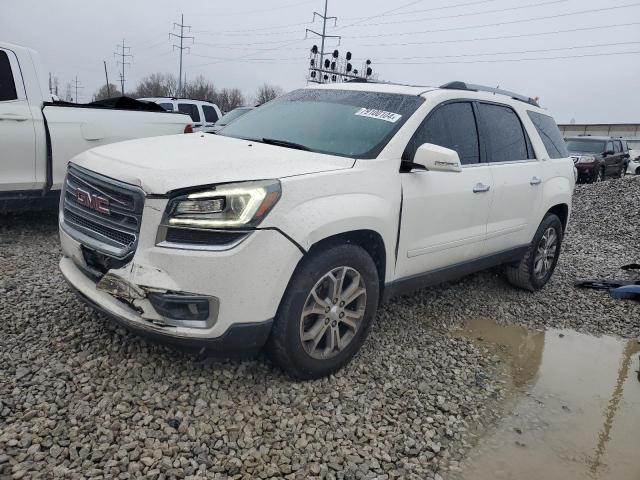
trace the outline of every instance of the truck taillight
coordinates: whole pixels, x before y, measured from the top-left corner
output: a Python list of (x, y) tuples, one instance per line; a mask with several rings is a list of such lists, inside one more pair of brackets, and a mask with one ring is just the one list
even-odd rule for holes
[(193, 133), (193, 128), (192, 124), (187, 124), (184, 130), (185, 135), (186, 134), (189, 133)]

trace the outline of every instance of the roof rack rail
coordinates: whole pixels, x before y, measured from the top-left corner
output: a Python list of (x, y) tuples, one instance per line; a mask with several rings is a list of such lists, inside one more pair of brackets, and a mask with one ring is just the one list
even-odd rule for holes
[(487, 92), (495, 94), (505, 95), (513, 99), (527, 103), (537, 107), (539, 107), (538, 102), (533, 98), (497, 88), (473, 84), (468, 84), (461, 81), (453, 81), (443, 85), (439, 88), (445, 89), (449, 89), (473, 91), (478, 91)]

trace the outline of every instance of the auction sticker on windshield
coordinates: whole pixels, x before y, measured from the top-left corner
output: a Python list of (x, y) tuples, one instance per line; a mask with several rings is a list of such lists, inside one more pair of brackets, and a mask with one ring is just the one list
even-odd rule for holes
[(402, 116), (402, 115), (395, 113), (381, 110), (366, 108), (362, 108), (356, 112), (355, 115), (371, 118), (374, 118), (382, 120), (393, 123), (397, 122)]

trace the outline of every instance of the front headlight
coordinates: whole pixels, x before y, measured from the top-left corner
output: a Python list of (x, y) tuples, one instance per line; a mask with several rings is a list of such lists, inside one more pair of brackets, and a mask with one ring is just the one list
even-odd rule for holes
[(580, 156), (577, 161), (577, 163), (581, 164), (594, 163), (595, 161), (595, 157), (593, 156)]
[(281, 193), (280, 181), (276, 180), (257, 181), (218, 185), (203, 191), (176, 198), (171, 201), (167, 209), (168, 227), (207, 228), (231, 228), (254, 227), (262, 220), (279, 200)]

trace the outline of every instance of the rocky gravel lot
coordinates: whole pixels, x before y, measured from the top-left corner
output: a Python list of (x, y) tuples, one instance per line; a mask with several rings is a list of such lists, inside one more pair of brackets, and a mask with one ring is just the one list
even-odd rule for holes
[(263, 358), (243, 362), (215, 360), (171, 351), (123, 331), (81, 305), (67, 288), (56, 268), (60, 256), (55, 215), (39, 214), (0, 217), (0, 478), (422, 478), (440, 478), (448, 465), (456, 465), (482, 429), (493, 424), (501, 413), (501, 400), (505, 392), (501, 359), (471, 341), (451, 336), (449, 330), (477, 316), (539, 328), (550, 326), (630, 337), (640, 335), (639, 305), (611, 300), (602, 292), (576, 290), (571, 286), (575, 277), (619, 276), (619, 265), (639, 260), (640, 178), (629, 177), (576, 188), (574, 213), (556, 274), (546, 289), (533, 295), (510, 288), (496, 269), (395, 300), (381, 310), (371, 336), (360, 355), (346, 369), (327, 379), (303, 383), (291, 382)]

